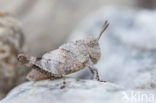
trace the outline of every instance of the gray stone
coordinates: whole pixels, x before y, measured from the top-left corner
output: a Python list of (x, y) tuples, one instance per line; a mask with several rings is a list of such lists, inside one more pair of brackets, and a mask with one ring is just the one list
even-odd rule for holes
[(101, 103), (107, 99), (107, 101), (111, 101), (111, 98), (115, 98), (110, 96), (115, 96), (118, 92), (122, 90), (122, 88), (114, 84), (88, 80), (78, 80), (70, 78), (67, 78), (66, 81), (66, 86), (64, 89), (60, 89), (61, 86), (63, 82), (63, 79), (55, 80), (54, 81), (46, 80), (35, 82), (27, 82), (17, 87), (11, 91), (7, 97), (0, 102), (1, 103), (63, 103), (61, 102), (68, 103), (81, 103), (79, 102), (88, 103), (92, 103), (96, 102), (97, 103)]
[(111, 83), (105, 82), (101, 82), (90, 80), (79, 80), (71, 78), (66, 78), (66, 86), (64, 89), (60, 89), (61, 84), (62, 86), (63, 79), (54, 80), (54, 81), (49, 80), (45, 80), (36, 82), (27, 82), (17, 87), (10, 92), (7, 97), (3, 99), (0, 103), (155, 103), (155, 99), (156, 95), (154, 91), (140, 90), (126, 90), (123, 88), (117, 85)]

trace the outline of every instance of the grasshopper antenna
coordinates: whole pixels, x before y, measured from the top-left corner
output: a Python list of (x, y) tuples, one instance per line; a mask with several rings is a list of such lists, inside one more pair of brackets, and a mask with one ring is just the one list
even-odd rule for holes
[(100, 33), (98, 37), (97, 38), (98, 42), (103, 33), (107, 28), (109, 25), (108, 21), (106, 20)]

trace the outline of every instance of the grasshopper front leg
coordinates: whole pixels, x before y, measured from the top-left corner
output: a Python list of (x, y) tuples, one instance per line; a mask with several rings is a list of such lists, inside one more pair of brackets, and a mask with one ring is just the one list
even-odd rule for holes
[(97, 68), (92, 65), (90, 65), (88, 66), (93, 76), (93, 79), (97, 78), (96, 79), (96, 80), (102, 82), (106, 82), (102, 80), (101, 80), (99, 76), (99, 74)]

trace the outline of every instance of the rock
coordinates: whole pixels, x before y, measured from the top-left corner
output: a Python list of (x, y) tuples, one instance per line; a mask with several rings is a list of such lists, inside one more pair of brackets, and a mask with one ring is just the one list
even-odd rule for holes
[[(155, 26), (156, 28), (156, 11), (154, 10), (139, 10), (141, 11), (119, 8), (103, 8), (99, 10), (98, 10), (91, 14), (83, 20), (81, 24), (73, 31), (72, 36), (68, 39), (70, 40), (81, 39), (90, 36), (98, 37), (97, 36), (105, 20), (107, 20), (111, 23), (109, 27), (102, 36), (100, 40), (100, 45), (102, 53), (102, 56), (100, 60), (96, 66), (97, 67), (99, 71), (100, 77), (104, 80), (121, 85), (129, 89), (136, 88), (156, 89), (156, 75), (155, 77), (156, 71), (156, 34), (155, 36), (156, 31)], [(76, 74), (78, 77), (83, 78), (89, 78), (88, 71), (87, 72), (83, 72)]]
[[(12, 90), (6, 98), (0, 102), (1, 103), (53, 103), (60, 103), (62, 102), (67, 103), (71, 103), (75, 101), (78, 101), (75, 103), (78, 103), (83, 100), (83, 102), (88, 102), (90, 101), (99, 103), (106, 99), (108, 95), (111, 96), (111, 94), (115, 93), (121, 90), (121, 88), (120, 87), (110, 83), (106, 83), (94, 81), (86, 80), (78, 80), (70, 78), (69, 78), (67, 79), (66, 80), (66, 86), (64, 89), (60, 89), (61, 86), (63, 82), (63, 79), (55, 80), (54, 81), (46, 80), (35, 82), (28, 82), (23, 84)], [(108, 94), (106, 97), (105, 93), (109, 93)]]
[[(154, 92), (150, 91), (136, 91), (130, 90), (132, 91), (126, 91), (122, 88), (121, 87), (111, 83), (94, 81), (92, 80), (78, 80), (71, 78), (67, 78), (66, 81), (66, 86), (64, 89), (60, 89), (61, 84), (62, 86), (63, 80), (64, 79), (54, 80), (55, 81), (46, 80), (35, 82), (27, 82), (17, 87), (10, 92), (8, 96), (1, 101), (0, 102), (1, 103), (74, 103), (100, 103), (116, 103), (117, 101), (121, 103), (130, 103), (134, 101), (133, 100), (131, 96), (136, 95), (141, 96), (142, 94), (147, 95), (147, 98), (143, 98), (148, 100), (146, 101), (140, 100), (140, 96), (138, 99), (136, 96), (136, 101), (133, 102), (135, 103), (144, 103), (149, 102), (154, 103), (154, 97), (156, 96)], [(129, 100), (124, 96), (126, 95), (129, 99)]]
[(23, 52), (24, 43), (24, 39), (23, 34), (20, 23), (11, 15), (5, 12), (1, 11), (0, 12), (0, 99), (4, 97), (9, 91), (11, 89), (15, 86), (24, 81), (24, 74), (26, 70), (19, 69), (16, 56), (17, 56), (19, 52)]

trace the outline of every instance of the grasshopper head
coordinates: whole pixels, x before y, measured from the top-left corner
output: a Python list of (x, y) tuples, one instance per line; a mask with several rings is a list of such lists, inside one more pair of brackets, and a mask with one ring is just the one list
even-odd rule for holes
[(98, 42), (100, 39), (103, 33), (107, 28), (109, 25), (108, 21), (105, 21), (105, 22), (101, 31), (97, 38), (87, 38), (85, 41), (85, 42), (87, 45), (88, 50), (91, 61), (95, 64), (97, 63), (101, 56), (101, 54), (100, 47)]
[(105, 21), (105, 22), (101, 31), (97, 38), (87, 38), (85, 41), (85, 42), (87, 45), (88, 50), (90, 57), (91, 60), (95, 65), (99, 59), (100, 59), (101, 55), (100, 47), (98, 42), (100, 39), (103, 33), (107, 28), (109, 25), (108, 21)]
[(101, 56), (101, 53), (99, 44), (97, 39), (90, 37), (86, 39), (85, 42), (86, 43), (89, 54), (91, 60), (95, 65), (97, 63)]

